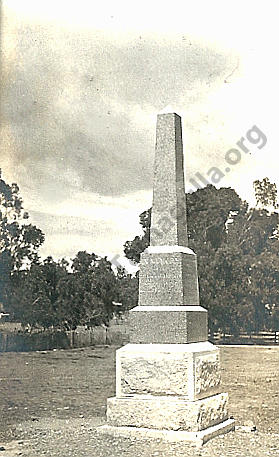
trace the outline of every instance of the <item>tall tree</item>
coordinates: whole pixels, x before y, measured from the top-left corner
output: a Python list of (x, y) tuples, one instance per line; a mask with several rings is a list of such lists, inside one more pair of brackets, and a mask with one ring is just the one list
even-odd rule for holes
[(33, 225), (26, 223), (29, 217), (28, 213), (24, 211), (22, 199), (19, 194), (19, 187), (14, 182), (11, 186), (3, 180), (0, 169), (0, 301), (6, 306), (8, 305), (9, 297), (11, 275), (18, 270), (24, 265), (38, 260), (38, 250), (44, 241), (44, 235), (42, 231)]

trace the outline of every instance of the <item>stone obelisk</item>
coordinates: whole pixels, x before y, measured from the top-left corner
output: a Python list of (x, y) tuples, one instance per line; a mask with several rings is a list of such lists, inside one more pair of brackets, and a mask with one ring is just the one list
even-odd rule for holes
[(176, 113), (158, 114), (157, 122), (150, 246), (142, 253), (140, 261), (139, 304), (130, 311), (130, 343), (117, 351), (116, 358), (116, 397), (107, 399), (107, 424), (101, 428), (103, 432), (117, 435), (162, 437), (167, 440), (186, 440), (202, 443), (214, 436), (234, 429), (234, 421), (228, 418), (227, 406), (228, 396), (220, 391), (220, 372), (219, 349), (208, 341), (207, 310), (200, 306), (196, 254), (188, 247), (187, 232), (181, 118)]

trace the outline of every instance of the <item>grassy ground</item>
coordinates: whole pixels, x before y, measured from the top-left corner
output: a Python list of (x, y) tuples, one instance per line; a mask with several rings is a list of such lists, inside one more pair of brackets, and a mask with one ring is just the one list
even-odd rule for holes
[(30, 419), (49, 417), (58, 418), (104, 416), (106, 407), (106, 397), (114, 395), (115, 385), (115, 348), (110, 347), (96, 348), (91, 347), (82, 349), (49, 351), (24, 353), (1, 353), (0, 358), (0, 364), (1, 368), (0, 379), (0, 439), (4, 439), (7, 431), (13, 424)]
[[(107, 397), (115, 395), (115, 348), (110, 347), (26, 353), (1, 353), (0, 358), (0, 439), (3, 443), (19, 438), (18, 430), (25, 422), (37, 424), (51, 419), (53, 429), (55, 423), (66, 424), (72, 420), (84, 422), (94, 419), (104, 421)], [(260, 434), (279, 434), (279, 392), (278, 383), (279, 361), (279, 347), (247, 347), (221, 346), (223, 391), (229, 392), (230, 398), (229, 409), (237, 424), (251, 428), (254, 424)], [(264, 455), (279, 455), (279, 453), (263, 454)], [(75, 455), (68, 452), (65, 455)]]

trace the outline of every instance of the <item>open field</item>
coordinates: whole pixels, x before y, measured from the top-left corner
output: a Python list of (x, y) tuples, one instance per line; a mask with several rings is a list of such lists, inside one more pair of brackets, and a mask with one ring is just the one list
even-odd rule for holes
[[(210, 441), (199, 451), (190, 451), (185, 445), (157, 443), (149, 444), (133, 440), (98, 437), (94, 428), (105, 421), (106, 400), (108, 396), (113, 396), (115, 391), (115, 347), (94, 347), (70, 350), (24, 353), (4, 353), (0, 355), (0, 439), (6, 450), (1, 452), (1, 456), (25, 455), (30, 457), (44, 454), (54, 456), (129, 456), (149, 456), (154, 455), (173, 456), (241, 456), (279, 456), (279, 386), (278, 382), (279, 362), (279, 347), (233, 346), (221, 346), (223, 390), (230, 393), (230, 414), (236, 419), (238, 428), (236, 432)], [(252, 432), (253, 425), (257, 430)]]

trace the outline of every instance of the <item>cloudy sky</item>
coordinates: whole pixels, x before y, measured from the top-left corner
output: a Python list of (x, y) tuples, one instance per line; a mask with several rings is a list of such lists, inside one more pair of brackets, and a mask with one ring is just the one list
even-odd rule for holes
[(151, 206), (156, 115), (167, 105), (182, 116), (186, 171), (186, 190), (193, 187), (190, 182), (199, 171), (205, 178), (210, 167), (226, 168), (225, 155), (255, 125), (265, 134), (268, 143), (261, 149), (249, 143), (249, 154), (244, 154), (217, 185), (234, 187), (241, 196), (253, 204), (253, 181), (267, 176), (279, 185), (278, 92), (279, 73), (277, 44), (279, 36), (275, 1), (178, 1), (174, 3), (152, 2), (69, 0), (2, 0), (2, 23), (1, 150), (0, 166), (5, 180), (19, 184), (24, 203), (34, 223), (46, 233), (46, 240), (41, 252), (43, 256), (52, 255), (56, 258), (75, 255), (79, 249), (111, 257), (122, 252), (122, 243), (140, 233), (138, 214)]

